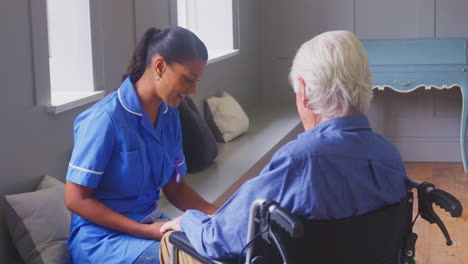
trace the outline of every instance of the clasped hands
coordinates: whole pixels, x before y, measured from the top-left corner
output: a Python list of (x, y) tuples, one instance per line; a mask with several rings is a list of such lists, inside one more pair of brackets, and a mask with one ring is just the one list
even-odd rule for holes
[[(163, 236), (166, 232), (173, 230), (174, 231), (183, 231), (180, 226), (180, 221), (182, 216), (178, 216), (178, 217), (166, 222), (161, 226), (160, 231)], [(209, 218), (210, 217), (214, 216), (212, 214), (208, 214)]]
[(180, 227), (180, 220), (182, 216), (180, 216), (166, 222), (161, 226), (160, 231), (163, 235), (167, 232), (172, 230), (177, 231), (182, 231), (182, 229)]

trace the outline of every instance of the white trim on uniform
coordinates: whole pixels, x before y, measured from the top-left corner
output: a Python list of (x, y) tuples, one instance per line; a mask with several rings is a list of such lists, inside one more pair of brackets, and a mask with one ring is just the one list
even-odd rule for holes
[(79, 167), (70, 163), (69, 162), (69, 166), (76, 169), (91, 173), (101, 175), (105, 172), (98, 172), (94, 171)]
[(176, 165), (179, 166), (180, 166), (184, 164), (185, 162), (185, 157), (183, 157), (183, 160), (178, 164)]
[(119, 88), (117, 92), (118, 94), (118, 98), (120, 103), (125, 110), (135, 115), (139, 116), (143, 116), (143, 114), (142, 113), (138, 113), (130, 110), (124, 105), (121, 99), (120, 90)]
[(168, 111), (168, 106), (166, 102), (162, 102), (165, 104), (166, 108), (164, 112), (163, 112), (165, 115)]

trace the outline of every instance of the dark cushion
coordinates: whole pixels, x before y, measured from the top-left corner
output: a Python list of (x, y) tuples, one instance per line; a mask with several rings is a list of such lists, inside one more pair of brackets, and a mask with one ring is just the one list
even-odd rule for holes
[(218, 150), (215, 137), (198, 111), (192, 99), (188, 95), (181, 103), (179, 106), (179, 114), (181, 123), (183, 142), (183, 148), (187, 165), (188, 172), (193, 173), (203, 170), (211, 164), (218, 154)]
[(220, 142), (225, 143), (222, 133), (216, 124), (212, 113), (206, 100), (203, 101), (204, 107), (204, 114), (206, 122), (211, 131), (214, 136), (216, 141)]

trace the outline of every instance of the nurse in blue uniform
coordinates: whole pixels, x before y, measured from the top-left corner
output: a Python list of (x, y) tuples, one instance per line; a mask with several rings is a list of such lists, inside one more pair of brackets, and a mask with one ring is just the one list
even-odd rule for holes
[(120, 88), (108, 95), (76, 118), (74, 128), (74, 147), (66, 176), (65, 197), (66, 206), (72, 213), (69, 248), (73, 263), (159, 263), (158, 256), (159, 241), (161, 237), (160, 228), (167, 217), (157, 210), (160, 189), (172, 204), (181, 210), (196, 209), (211, 215), (218, 209), (202, 198), (184, 181), (183, 176), (187, 173), (183, 151), (180, 125), (177, 107), (185, 96), (195, 92), (196, 81), (203, 75), (207, 60), (207, 49), (201, 40), (190, 31), (180, 27), (170, 27), (163, 30), (151, 28), (146, 31), (136, 48)]

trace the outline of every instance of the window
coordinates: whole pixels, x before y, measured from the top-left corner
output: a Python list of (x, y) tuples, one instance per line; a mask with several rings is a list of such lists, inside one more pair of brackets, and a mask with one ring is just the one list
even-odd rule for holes
[(238, 53), (237, 22), (237, 10), (238, 0), (177, 0), (177, 24), (191, 30), (204, 42), (208, 49), (209, 57), (208, 64), (229, 57), (233, 56)]
[(76, 0), (44, 0), (40, 1), (32, 1), (33, 33), (35, 74), (40, 81), (36, 81), (36, 104), (47, 105), (49, 112), (56, 114), (101, 99), (104, 95), (105, 91), (94, 91), (93, 60), (91, 34), (90, 1)]

